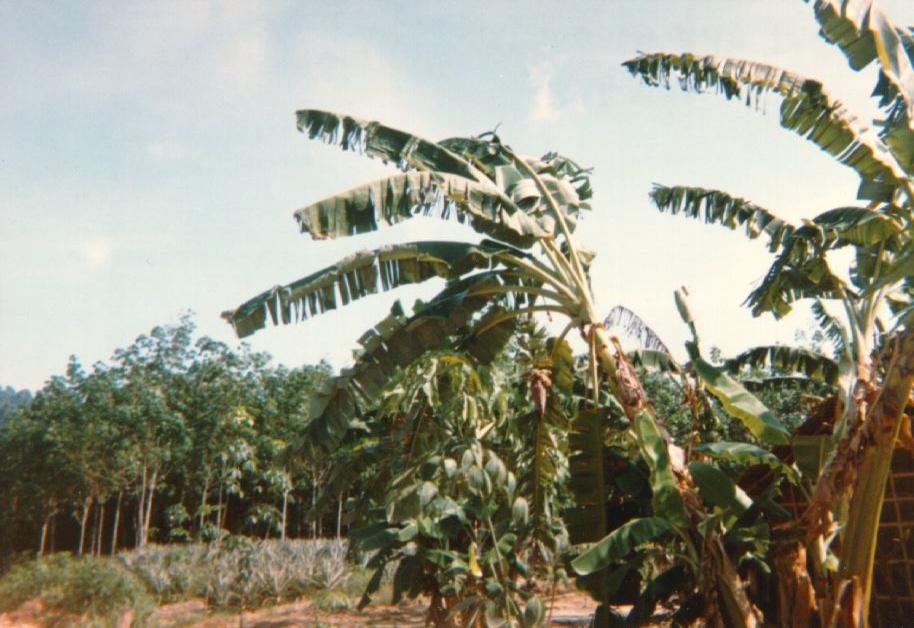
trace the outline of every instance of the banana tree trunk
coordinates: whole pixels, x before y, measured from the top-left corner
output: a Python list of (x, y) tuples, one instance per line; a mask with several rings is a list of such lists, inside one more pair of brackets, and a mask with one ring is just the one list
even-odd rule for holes
[[(582, 328), (585, 338), (591, 341), (599, 364), (604, 373), (615, 397), (623, 408), (636, 433), (645, 457), (660, 456), (666, 459), (653, 463), (673, 473), (677, 497), (665, 501), (668, 511), (660, 514), (674, 521), (678, 519), (685, 535), (693, 538), (694, 545), (699, 546), (703, 543), (705, 548), (704, 573), (700, 574), (705, 602), (705, 616), (716, 626), (737, 626), (741, 628), (753, 628), (759, 624), (760, 619), (747, 596), (740, 578), (723, 549), (719, 539), (713, 529), (699, 534), (699, 525), (706, 517), (701, 498), (687, 468), (684, 451), (674, 444), (663, 421), (657, 414), (645, 393), (635, 370), (618, 344), (598, 323)], [(663, 451), (648, 452), (641, 434), (652, 433), (663, 442)]]
[(840, 592), (845, 585), (852, 589), (843, 595), (853, 599), (859, 596), (862, 604), (860, 623), (865, 628), (868, 624), (868, 612), (872, 589), (872, 575), (878, 532), (887, 477), (890, 471), (893, 453), (914, 381), (914, 331), (904, 330), (896, 340), (894, 353), (881, 390), (871, 407), (864, 425), (863, 447), (850, 502), (848, 520), (842, 540), (839, 575), (841, 580), (836, 590)]

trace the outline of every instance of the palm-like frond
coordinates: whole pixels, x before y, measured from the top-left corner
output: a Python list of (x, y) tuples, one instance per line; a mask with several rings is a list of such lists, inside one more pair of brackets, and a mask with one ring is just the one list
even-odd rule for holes
[(403, 171), (419, 171), (362, 186), (299, 211), (302, 229), (319, 238), (344, 236), (375, 229), (384, 224), (392, 224), (421, 211), (430, 212), (438, 208), (443, 216), (456, 208), (459, 218), (470, 216), (475, 227), (492, 236), (525, 246), (532, 244), (533, 238), (545, 235), (542, 229), (556, 234), (556, 221), (539, 185), (524, 169), (529, 166), (564, 213), (564, 219), (573, 228), (579, 210), (588, 208), (586, 201), (591, 195), (589, 172), (570, 160), (553, 152), (534, 160), (515, 155), (494, 136), (490, 138), (453, 138), (436, 143), (378, 123), (318, 110), (298, 111), (298, 128), (311, 137), (388, 162), (394, 160)]
[(375, 121), (367, 121), (326, 111), (316, 110), (301, 110), (296, 113), (298, 129), (312, 139), (316, 139), (339, 146), (344, 150), (360, 152), (370, 157), (380, 159), (383, 163), (394, 162), (403, 170), (418, 169), (452, 174), (482, 182), (486, 178), (468, 162), (439, 144), (397, 129), (392, 128)]
[(350, 236), (393, 225), (418, 215), (437, 217), (443, 219), (454, 217), (461, 223), (469, 220), (477, 231), (525, 247), (532, 245), (536, 238), (546, 234), (537, 223), (491, 183), (481, 183), (461, 176), (426, 172), (408, 172), (364, 184), (297, 210), (295, 215), (302, 232), (309, 233), (315, 239), (326, 239)]
[(839, 2), (835, 0), (816, 0), (815, 15), (821, 26), (820, 33), (825, 40), (840, 47), (852, 68), (859, 71), (878, 59), (880, 72), (873, 94), (879, 101), (879, 105), (886, 113), (880, 133), (886, 144), (890, 146), (899, 162), (909, 174), (914, 174), (914, 32), (894, 26), (880, 7), (872, 0), (854, 0)]
[[(825, 211), (814, 218), (811, 223), (800, 228), (815, 228), (819, 230), (820, 248), (837, 248), (848, 245), (863, 247), (871, 246), (884, 242), (902, 232), (902, 226), (890, 217), (886, 211), (878, 212), (859, 207), (841, 207)], [(812, 234), (802, 233), (809, 240)]]
[(755, 347), (725, 361), (724, 366), (729, 372), (735, 374), (744, 368), (756, 368), (788, 374), (801, 373), (807, 378), (824, 383), (831, 386), (837, 384), (839, 372), (838, 364), (832, 359), (813, 351), (787, 346), (776, 345)]
[(804, 227), (792, 235), (785, 244), (758, 287), (751, 292), (745, 303), (751, 307), (753, 315), (757, 316), (765, 312), (770, 312), (777, 318), (781, 318), (791, 311), (793, 302), (807, 298), (840, 298), (845, 283), (832, 272), (821, 250), (817, 249), (815, 241), (806, 240), (803, 236), (816, 231)]
[(856, 171), (867, 185), (860, 190), (868, 198), (890, 200), (896, 188), (906, 185), (911, 192), (906, 173), (889, 148), (872, 128), (863, 122), (844, 105), (824, 91), (821, 83), (801, 77), (779, 68), (759, 63), (711, 56), (699, 57), (689, 54), (680, 55), (660, 53), (641, 55), (623, 64), (632, 75), (640, 76), (647, 85), (668, 87), (672, 79), (677, 79), (682, 89), (700, 92), (713, 88), (728, 98), (745, 97), (747, 105), (754, 106), (765, 93), (772, 92), (781, 95), (780, 122), (783, 127), (813, 142), (821, 149)]
[(790, 234), (794, 233), (795, 227), (786, 221), (779, 218), (767, 210), (738, 197), (734, 197), (722, 191), (694, 187), (676, 186), (666, 186), (655, 184), (649, 196), (658, 209), (675, 215), (679, 213), (691, 218), (703, 220), (707, 223), (719, 224), (733, 230), (742, 227), (747, 237), (754, 239), (764, 234), (769, 237), (769, 249), (774, 252)]
[(610, 311), (603, 323), (606, 328), (621, 327), (631, 336), (637, 339), (645, 349), (657, 351), (670, 355), (670, 350), (660, 338), (639, 316), (629, 309), (621, 305), (616, 305)]
[(841, 355), (845, 353), (850, 343), (848, 331), (841, 322), (827, 311), (823, 302), (817, 299), (811, 306), (811, 310), (816, 321), (826, 338), (831, 342), (834, 349), (835, 355)]
[(874, 0), (816, 0), (814, 10), (821, 27), (820, 33), (825, 40), (840, 47), (853, 70), (861, 70), (874, 61), (880, 60), (881, 83), (886, 81), (881, 90), (878, 85), (875, 95), (892, 100), (899, 99), (905, 104), (908, 120), (914, 119), (914, 36), (902, 29), (895, 27)]
[(385, 246), (375, 250), (356, 253), (333, 265), (284, 286), (277, 286), (254, 297), (234, 310), (222, 314), (233, 326), (238, 337), (242, 338), (266, 327), (269, 320), (274, 325), (300, 322), (371, 294), (391, 290), (403, 285), (422, 282), (432, 278), (452, 279), (475, 269), (488, 269), (498, 263), (494, 258), (498, 253), (509, 251), (515, 255), (526, 256), (523, 252), (508, 246), (491, 242), (483, 242), (478, 245), (458, 242), (436, 242), (432, 241)]

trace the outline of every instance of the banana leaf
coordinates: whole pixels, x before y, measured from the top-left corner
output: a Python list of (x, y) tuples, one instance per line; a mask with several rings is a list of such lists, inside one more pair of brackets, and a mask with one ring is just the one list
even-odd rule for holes
[(360, 185), (297, 210), (295, 216), (302, 232), (311, 234), (314, 239), (327, 239), (351, 236), (391, 226), (416, 216), (428, 216), (446, 219), (453, 217), (462, 223), (469, 221), (476, 230), (489, 236), (527, 248), (546, 232), (508, 196), (487, 180), (482, 182), (455, 175), (424, 171), (402, 173)]
[(725, 192), (695, 187), (675, 186), (663, 186), (656, 183), (650, 193), (651, 200), (660, 211), (676, 215), (680, 213), (687, 217), (701, 220), (709, 224), (718, 224), (732, 230), (742, 227), (746, 236), (753, 240), (764, 234), (769, 238), (769, 250), (776, 251), (785, 239), (794, 232), (795, 227), (766, 210), (743, 199), (731, 196)]
[(754, 347), (724, 362), (724, 368), (730, 373), (735, 375), (743, 368), (752, 368), (775, 369), (789, 373), (801, 373), (810, 379), (832, 386), (836, 385), (838, 381), (839, 369), (838, 364), (832, 359), (813, 351), (800, 348), (779, 345)]
[(608, 567), (624, 558), (639, 546), (655, 539), (671, 529), (671, 521), (661, 517), (648, 517), (631, 521), (610, 533), (598, 543), (576, 558), (571, 562), (571, 566), (578, 575), (587, 575)]
[(623, 64), (633, 76), (638, 76), (648, 85), (669, 87), (672, 79), (676, 79), (683, 90), (701, 92), (711, 89), (723, 94), (727, 99), (744, 98), (747, 105), (757, 107), (763, 94), (773, 92), (781, 96), (780, 119), (781, 126), (809, 140), (843, 164), (855, 170), (867, 185), (859, 190), (862, 198), (890, 200), (895, 189), (904, 184), (907, 174), (890, 149), (873, 129), (865, 124), (842, 103), (830, 96), (819, 82), (798, 76), (783, 69), (755, 62), (717, 57), (656, 53), (639, 55)]
[(312, 399), (311, 419), (302, 437), (295, 445), (296, 452), (319, 458), (336, 449), (355, 418), (375, 401), (397, 369), (408, 365), (429, 351), (444, 346), (447, 340), (456, 335), (458, 345), (466, 339), (466, 344), (492, 343), (483, 355), (495, 355), (509, 338), (503, 327), (486, 325), (485, 315), (474, 320), (474, 316), (488, 307), (503, 307), (505, 295), (491, 292), (491, 288), (501, 286), (497, 273), (480, 273), (451, 283), (418, 313), (407, 319), (399, 307), (360, 339), (364, 350), (354, 365), (329, 382), (324, 390)]
[(333, 265), (284, 286), (277, 286), (260, 294), (233, 310), (223, 313), (223, 317), (230, 322), (239, 338), (248, 336), (272, 323), (272, 325), (297, 323), (369, 295), (434, 278), (453, 279), (473, 270), (491, 268), (498, 264), (497, 255), (504, 252), (523, 257), (526, 253), (508, 246), (487, 241), (478, 244), (430, 241), (387, 246), (371, 251), (358, 252)]

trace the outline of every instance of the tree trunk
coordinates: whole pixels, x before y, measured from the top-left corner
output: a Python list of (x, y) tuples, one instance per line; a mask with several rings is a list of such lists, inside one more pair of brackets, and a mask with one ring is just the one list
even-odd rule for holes
[[(857, 470), (840, 555), (840, 581), (836, 591), (840, 591), (845, 582), (853, 589), (859, 588), (859, 595), (862, 605), (862, 626), (868, 626), (868, 612), (872, 589), (872, 572), (886, 482), (891, 468), (893, 453), (909, 398), (914, 384), (914, 331), (905, 330), (898, 336), (882, 387), (871, 406), (861, 430), (862, 454), (856, 466)], [(858, 595), (853, 591), (847, 594), (854, 600)]]
[(145, 547), (148, 542), (149, 531), (150, 527), (152, 510), (158, 475), (158, 470), (153, 471), (153, 472), (149, 482), (148, 493), (148, 497), (145, 508), (145, 519), (143, 523), (141, 538), (142, 542), (141, 546)]
[(289, 490), (284, 490), (283, 493), (282, 518), (281, 525), (281, 540), (284, 541), (286, 540), (286, 528), (287, 524), (288, 502)]
[(90, 526), (88, 554), (92, 557), (96, 555), (98, 537), (99, 521), (99, 505), (97, 502), (92, 510), (91, 524)]
[(91, 497), (87, 497), (83, 502), (82, 511), (82, 515), (80, 521), (80, 533), (77, 554), (77, 556), (82, 556), (84, 551), (86, 527), (91, 506), (93, 501)]
[(337, 518), (336, 535), (337, 540), (341, 540), (341, 521), (343, 509), (343, 504), (344, 498), (342, 494), (339, 499)]
[(40, 557), (44, 556), (48, 533), (48, 529), (51, 521), (54, 515), (51, 514), (46, 517), (42, 526), (41, 527), (40, 540), (38, 552), (38, 556)]
[(98, 513), (96, 542), (94, 543), (95, 547), (95, 556), (101, 556), (102, 552), (102, 547), (103, 537), (106, 506), (107, 499), (98, 504), (99, 515)]
[(135, 535), (135, 547), (143, 547), (143, 534), (145, 518), (144, 510), (146, 502), (146, 495), (148, 475), (148, 467), (144, 464), (142, 470), (142, 478), (137, 502), (137, 521)]
[(216, 525), (217, 529), (221, 529), (222, 518), (223, 500), (223, 488), (220, 486), (218, 497), (216, 513)]
[(209, 480), (207, 479), (204, 484), (201, 495), (201, 501), (198, 520), (198, 537), (202, 532), (205, 524), (205, 520), (208, 498)]
[(118, 493), (118, 497), (116, 505), (116, 509), (111, 543), (110, 555), (113, 556), (116, 554), (117, 543), (119, 530), (120, 515), (123, 491), (121, 489)]
[(316, 511), (317, 495), (317, 481), (315, 475), (314, 483), (312, 484), (311, 499), (311, 515), (312, 519), (311, 524), (311, 538), (316, 540), (318, 532), (317, 522), (319, 518)]

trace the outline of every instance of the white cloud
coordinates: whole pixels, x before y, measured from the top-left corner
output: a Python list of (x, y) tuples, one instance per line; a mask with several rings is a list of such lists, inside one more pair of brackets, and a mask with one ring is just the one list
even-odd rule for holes
[(530, 73), (534, 89), (534, 96), (532, 108), (529, 115), (531, 121), (537, 123), (549, 123), (557, 121), (559, 117), (559, 112), (554, 101), (552, 90), (552, 68), (550, 64), (544, 64), (531, 68)]
[(555, 71), (553, 63), (548, 61), (530, 68), (530, 78), (534, 92), (532, 106), (527, 119), (536, 124), (549, 124), (557, 122), (564, 116), (583, 112), (583, 107), (579, 97), (569, 98), (567, 93), (564, 98), (556, 99), (554, 88), (554, 77)]
[(107, 265), (111, 259), (114, 247), (111, 241), (105, 238), (98, 237), (91, 238), (76, 244), (76, 251), (89, 266), (93, 268), (99, 268)]

